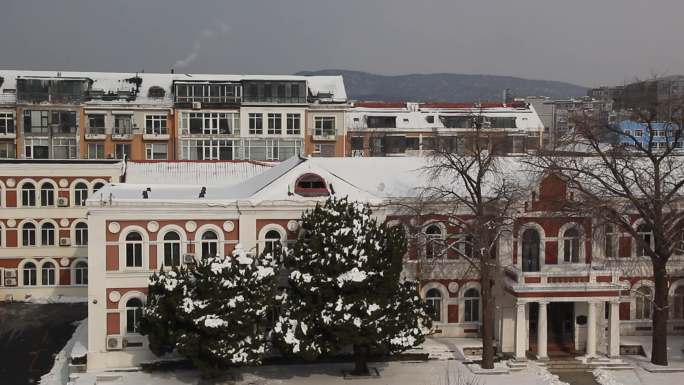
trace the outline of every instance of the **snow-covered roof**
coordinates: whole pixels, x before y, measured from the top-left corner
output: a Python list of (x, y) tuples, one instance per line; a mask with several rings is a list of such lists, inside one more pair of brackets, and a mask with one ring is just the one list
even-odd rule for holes
[(126, 163), (126, 182), (136, 184), (152, 184), (199, 185), (203, 186), (220, 184), (225, 185), (238, 184), (271, 168), (272, 164), (254, 161), (131, 161)]
[[(0, 95), (4, 94), (6, 90), (16, 90), (16, 78), (69, 79), (88, 79), (93, 81), (91, 89), (115, 93), (120, 90), (128, 91), (135, 88), (135, 84), (127, 80), (137, 76), (142, 79), (139, 93), (134, 102), (93, 100), (87, 102), (88, 105), (111, 104), (148, 104), (168, 106), (172, 106), (172, 86), (175, 81), (230, 81), (237, 82), (246, 80), (295, 81), (306, 81), (310, 92), (313, 96), (331, 94), (327, 97), (321, 97), (320, 101), (337, 102), (346, 102), (347, 97), (342, 76), (311, 76), (289, 75), (253, 75), (231, 74), (208, 74), (156, 73), (135, 72), (127, 73), (101, 72), (49, 71), (13, 70), (0, 70), (0, 75), (4, 80), (0, 86)], [(154, 86), (163, 88), (166, 92), (164, 98), (148, 97), (149, 88)]]
[[(184, 204), (209, 206), (216, 205), (227, 205), (237, 201), (247, 201), (254, 205), (263, 204), (308, 202), (312, 199), (293, 193), (297, 179), (304, 174), (312, 173), (320, 176), (337, 196), (347, 196), (351, 199), (377, 204), (396, 198), (409, 198), (417, 196), (423, 188), (433, 183), (452, 184), (453, 189), (458, 190), (463, 188), (452, 180), (435, 181), (423, 170), (430, 158), (422, 157), (338, 158), (309, 158), (293, 157), (250, 178), (235, 184), (222, 183), (211, 185), (167, 185), (147, 183), (130, 183), (109, 185), (99, 191), (96, 197), (90, 198), (89, 203), (101, 200), (109, 200), (110, 193), (113, 202), (120, 204)], [(519, 158), (512, 157), (501, 163), (501, 172), (492, 178), (504, 178), (517, 180), (521, 183), (529, 183), (533, 177), (531, 173), (524, 172)], [(204, 198), (198, 198), (202, 187), (206, 188)], [(148, 199), (143, 199), (143, 191), (149, 188)]]
[[(510, 105), (505, 105), (498, 103), (479, 104), (467, 103), (408, 103), (394, 102), (390, 103), (372, 102), (363, 102), (354, 104), (347, 112), (347, 126), (351, 130), (363, 130), (374, 127), (368, 127), (367, 116), (388, 116), (396, 118), (396, 127), (387, 129), (388, 130), (409, 132), (414, 131), (453, 130), (453, 128), (446, 127), (441, 119), (443, 117), (460, 116), (506, 117), (515, 119), (515, 127), (506, 128), (506, 130), (538, 133), (544, 130), (544, 125), (533, 106), (519, 103)], [(432, 121), (428, 123), (427, 116), (432, 116)]]

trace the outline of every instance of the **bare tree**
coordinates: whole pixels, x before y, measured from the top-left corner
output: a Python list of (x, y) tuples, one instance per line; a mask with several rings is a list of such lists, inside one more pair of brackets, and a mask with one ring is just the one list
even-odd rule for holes
[[(681, 247), (684, 191), (684, 160), (681, 156), (682, 122), (681, 105), (672, 100), (662, 101), (651, 100), (636, 104), (626, 112), (630, 118), (628, 127), (609, 122), (587, 113), (575, 120), (575, 132), (570, 134), (561, 143), (562, 148), (540, 153), (530, 161), (540, 173), (554, 172), (567, 183), (571, 195), (563, 207), (564, 211), (584, 215), (591, 212), (597, 223), (607, 224), (630, 236), (635, 243), (636, 257), (650, 260), (655, 289), (653, 301), (653, 347), (651, 363), (661, 365), (668, 365), (667, 350), (668, 290), (669, 282), (667, 264), (674, 252)], [(667, 119), (663, 120), (663, 103), (667, 103)]]
[[(415, 206), (422, 217), (444, 223), (445, 227), (458, 229), (459, 237), (453, 242), (445, 241), (438, 247), (430, 246), (430, 242), (439, 242), (428, 237), (426, 247), (431, 247), (432, 260), (437, 260), (436, 252), (444, 256), (450, 253), (466, 262), (467, 274), (478, 278), (481, 285), (482, 323), (481, 335), (483, 343), (482, 368), (494, 368), (494, 333), (495, 323), (494, 314), (495, 306), (493, 287), (499, 268), (496, 246), (502, 234), (510, 229), (515, 205), (520, 201), (520, 187), (507, 171), (503, 159), (492, 151), (490, 134), (483, 127), (483, 115), (480, 113), (469, 117), (472, 121), (468, 145), (460, 151), (454, 151), (454, 145), (436, 136), (435, 144), (424, 169), (431, 182), (424, 187), (419, 201)], [(423, 223), (421, 218), (418, 223)]]

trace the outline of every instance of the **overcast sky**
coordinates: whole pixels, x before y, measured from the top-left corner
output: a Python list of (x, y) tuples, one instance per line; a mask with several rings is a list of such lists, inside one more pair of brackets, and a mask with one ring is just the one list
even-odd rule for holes
[(271, 0), (2, 0), (0, 11), (0, 67), (4, 69), (28, 69), (165, 72), (175, 66), (178, 72), (277, 74), (328, 68), (352, 69), (384, 74), (449, 72), (456, 73), (508, 75), (528, 78), (566, 81), (588, 86), (619, 83), (656, 74), (670, 75), (684, 73), (684, 0)]

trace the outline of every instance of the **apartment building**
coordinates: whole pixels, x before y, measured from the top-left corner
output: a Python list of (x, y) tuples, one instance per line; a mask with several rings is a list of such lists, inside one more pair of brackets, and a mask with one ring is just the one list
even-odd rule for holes
[[(614, 102), (610, 99), (606, 98), (595, 98), (591, 96), (565, 99), (559, 100), (555, 100), (545, 97), (528, 97), (524, 100), (531, 105), (537, 112), (543, 124), (544, 130), (543, 141), (542, 145), (546, 148), (552, 147), (559, 144), (562, 138), (573, 132), (578, 122), (580, 122), (584, 119), (599, 119), (611, 124), (617, 121), (617, 113), (613, 111)], [(598, 92), (592, 93), (596, 95), (605, 95)]]
[(237, 160), (244, 159), (278, 161), (303, 153), (307, 127), (307, 115), (310, 108), (331, 107), (342, 114), (347, 103), (343, 80), (338, 76), (212, 75), (178, 74), (58, 72), (42, 71), (0, 71), (0, 159), (114, 159), (155, 160)]
[(480, 145), (485, 145), (493, 151), (503, 154), (521, 154), (539, 149), (542, 140), (543, 124), (533, 107), (525, 103), (515, 102), (510, 104), (494, 103), (404, 103), (360, 102), (352, 105), (346, 113), (347, 136), (346, 156), (418, 156), (438, 146), (462, 153), (472, 149), (475, 144), (475, 129), (480, 126), (481, 130), (479, 135)]
[(124, 169), (121, 161), (107, 160), (0, 160), (0, 300), (23, 300), (33, 297), (42, 298), (64, 296), (86, 297), (87, 293), (89, 259), (88, 248), (88, 233), (86, 200), (106, 184), (119, 182)]

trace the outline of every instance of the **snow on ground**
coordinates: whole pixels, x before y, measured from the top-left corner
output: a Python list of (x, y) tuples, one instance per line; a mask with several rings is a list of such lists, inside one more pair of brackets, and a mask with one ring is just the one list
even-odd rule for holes
[[(235, 384), (282, 385), (316, 385), (320, 384), (331, 385), (371, 384), (382, 385), (386, 384), (399, 385), (456, 385), (459, 377), (468, 379), (476, 377), (480, 385), (557, 385), (563, 383), (553, 382), (553, 377), (540, 375), (538, 371), (532, 368), (510, 374), (473, 376), (461, 362), (446, 361), (371, 363), (370, 367), (376, 367), (381, 373), (381, 378), (346, 380), (341, 375), (342, 370), (351, 368), (354, 364), (328, 364), (264, 366), (256, 368), (242, 369), (234, 371), (239, 377)], [(180, 371), (151, 373), (137, 372), (100, 373), (99, 376), (109, 376), (107, 384), (117, 385), (161, 384), (170, 385), (180, 385), (199, 384), (199, 372), (187, 370)], [(74, 385), (94, 385), (98, 374), (88, 373), (77, 380)]]
[(63, 385), (67, 383), (69, 374), (68, 371), (70, 359), (73, 357), (83, 357), (87, 352), (87, 319), (82, 321), (77, 321), (78, 325), (71, 338), (60, 352), (56, 355), (52, 369), (46, 374), (41, 377), (39, 385)]
[(87, 302), (87, 297), (73, 296), (68, 296), (58, 295), (60, 296), (42, 297), (36, 297), (28, 296), (24, 299), (16, 302), (24, 302), (36, 304), (41, 304), (64, 303), (76, 303)]

